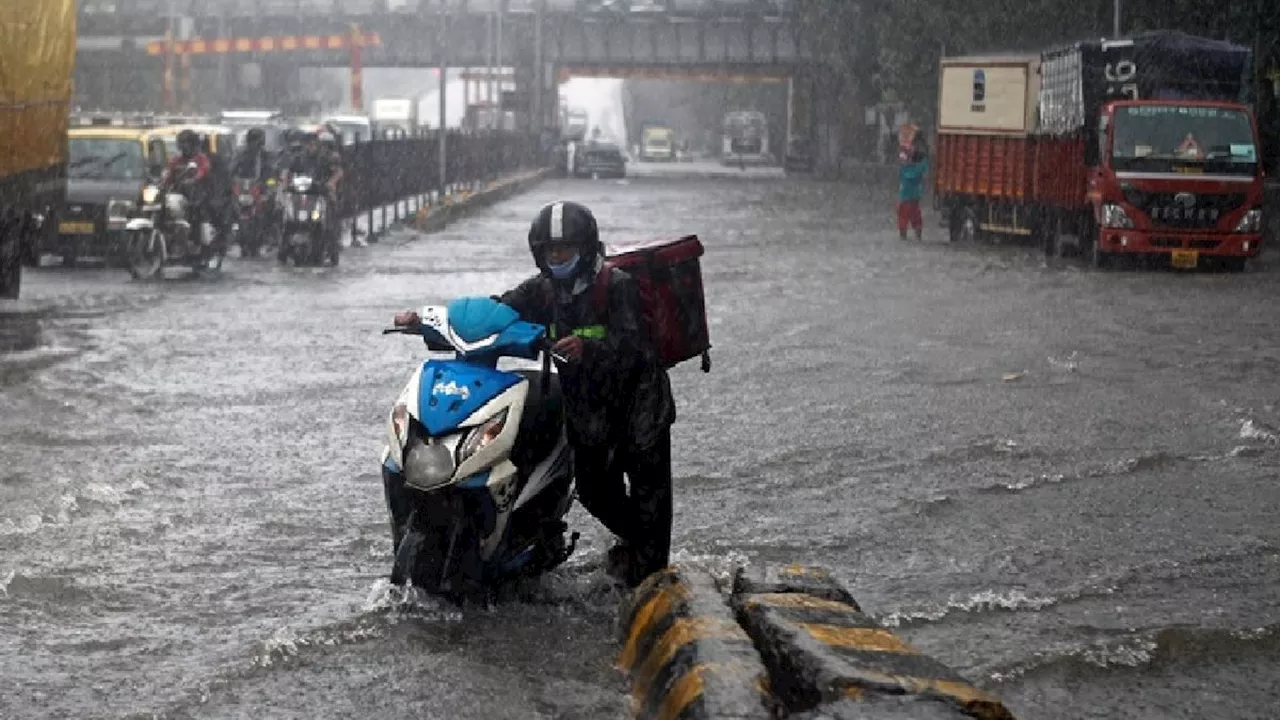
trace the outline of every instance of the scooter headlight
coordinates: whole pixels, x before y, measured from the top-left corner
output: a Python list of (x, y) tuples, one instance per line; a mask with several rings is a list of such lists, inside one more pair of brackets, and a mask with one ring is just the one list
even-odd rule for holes
[(142, 192), (142, 198), (143, 204), (149, 205), (153, 204), (157, 201), (159, 194), (159, 188), (153, 185), (147, 185)]
[(459, 447), (457, 461), (460, 465), (489, 445), (496, 441), (503, 431), (508, 415), (507, 410), (503, 409), (498, 415), (473, 429), (464, 441)]
[(429, 490), (447, 484), (452, 478), (456, 468), (450, 448), (435, 438), (424, 442), (415, 440), (411, 442), (405, 457), (404, 468), (405, 480), (408, 485), (424, 490)]

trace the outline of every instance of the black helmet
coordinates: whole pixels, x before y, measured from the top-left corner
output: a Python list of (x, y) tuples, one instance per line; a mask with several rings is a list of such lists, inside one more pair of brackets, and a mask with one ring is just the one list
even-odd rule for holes
[(193, 155), (200, 151), (201, 143), (198, 133), (188, 129), (180, 131), (176, 139), (176, 144), (182, 154), (187, 155)]
[(537, 266), (547, 277), (551, 274), (546, 259), (546, 248), (553, 244), (569, 243), (576, 244), (579, 249), (579, 261), (574, 277), (592, 271), (601, 252), (597, 223), (591, 211), (583, 205), (566, 201), (556, 201), (543, 206), (532, 223), (528, 237), (530, 251)]
[(246, 134), (245, 139), (246, 145), (252, 148), (260, 148), (264, 146), (266, 138), (263, 130), (259, 128), (251, 128)]

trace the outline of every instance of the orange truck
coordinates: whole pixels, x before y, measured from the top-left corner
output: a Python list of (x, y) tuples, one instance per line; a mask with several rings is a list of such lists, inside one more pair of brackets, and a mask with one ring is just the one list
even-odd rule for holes
[(68, 122), (76, 48), (76, 0), (3, 0), (0, 4), (0, 298), (17, 298), (20, 289), (21, 266), (34, 257), (37, 234), (56, 230), (55, 216), (65, 196)]
[(1122, 40), (1079, 43), (1036, 54), (945, 58), (941, 63), (939, 114), (934, 180), (935, 197), (946, 218), (952, 241), (974, 240), (989, 235), (1021, 236), (1036, 241), (1049, 255), (1077, 249), (1097, 267), (1121, 256), (1161, 258), (1182, 269), (1213, 262), (1238, 271), (1259, 252), (1263, 228), (1263, 177), (1255, 122), (1248, 101), (1252, 55), (1249, 48), (1164, 30)]

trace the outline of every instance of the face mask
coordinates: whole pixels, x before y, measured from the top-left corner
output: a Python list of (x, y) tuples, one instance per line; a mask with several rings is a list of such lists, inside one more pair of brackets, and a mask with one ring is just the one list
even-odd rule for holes
[(576, 252), (570, 259), (560, 264), (554, 264), (548, 263), (548, 268), (555, 279), (565, 280), (571, 276), (579, 261), (580, 255)]

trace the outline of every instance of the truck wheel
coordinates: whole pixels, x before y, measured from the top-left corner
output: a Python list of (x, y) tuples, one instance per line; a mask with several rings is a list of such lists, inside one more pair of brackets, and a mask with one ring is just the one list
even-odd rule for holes
[(1054, 258), (1058, 256), (1058, 248), (1059, 244), (1058, 239), (1059, 234), (1058, 222), (1056, 221), (1043, 222), (1038, 224), (1038, 233), (1040, 246), (1046, 258)]
[(10, 236), (10, 240), (5, 240), (5, 229), (0, 226), (0, 299), (17, 299), (20, 291), (22, 264), (19, 256), (22, 244), (16, 235)]
[(967, 206), (952, 210), (952, 216), (949, 236), (952, 243), (964, 243), (973, 244), (977, 242), (979, 234), (977, 214), (972, 207)]
[(1100, 232), (1096, 226), (1090, 226), (1087, 231), (1085, 253), (1090, 266), (1096, 269), (1102, 269), (1108, 266), (1111, 258), (1109, 253), (1102, 250), (1100, 246)]

